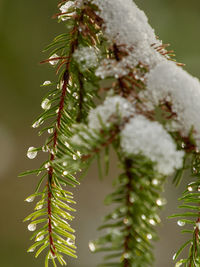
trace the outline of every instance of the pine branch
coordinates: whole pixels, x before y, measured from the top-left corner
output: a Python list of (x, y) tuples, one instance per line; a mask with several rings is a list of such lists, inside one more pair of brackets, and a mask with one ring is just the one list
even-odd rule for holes
[(186, 242), (185, 242), (174, 256), (172, 259), (177, 260), (182, 252), (187, 246), (189, 251), (188, 258), (179, 260), (176, 265), (183, 264), (187, 267), (194, 267), (200, 265), (199, 258), (199, 253), (200, 247), (199, 243), (200, 237), (200, 209), (199, 205), (200, 203), (199, 199), (200, 195), (199, 191), (200, 187), (199, 173), (200, 173), (200, 156), (198, 152), (192, 154), (192, 175), (196, 181), (189, 183), (187, 188), (184, 192), (182, 197), (179, 199), (183, 204), (178, 207), (185, 210), (181, 213), (170, 216), (170, 218), (178, 218), (177, 224), (181, 227), (188, 225), (190, 229), (185, 229), (180, 232), (186, 233), (190, 233), (193, 237)]
[(106, 234), (94, 242), (89, 243), (90, 251), (97, 252), (104, 251), (112, 253), (105, 257), (105, 260), (109, 260), (113, 259), (113, 263), (109, 261), (99, 266), (119, 266), (123, 267), (136, 266), (149, 266), (153, 261), (152, 246), (150, 241), (156, 237), (154, 226), (160, 222), (159, 216), (157, 214), (157, 210), (164, 203), (159, 194), (162, 190), (162, 186), (164, 178), (159, 175), (156, 176), (152, 168), (152, 164), (143, 157), (134, 157), (134, 159), (123, 159), (122, 164), (124, 171), (119, 177), (115, 186), (116, 190), (106, 198), (106, 204), (117, 203), (117, 208), (105, 217), (105, 223), (99, 229), (106, 229)]
[[(48, 266), (49, 258), (56, 267), (55, 257), (61, 265), (66, 264), (63, 258), (62, 253), (72, 257), (76, 257), (75, 252), (76, 246), (74, 245), (75, 237), (73, 234), (75, 232), (71, 227), (68, 222), (75, 218), (68, 213), (76, 210), (70, 207), (68, 203), (75, 204), (72, 193), (63, 189), (63, 186), (74, 187), (79, 183), (74, 176), (66, 171), (66, 163), (62, 160), (65, 154), (74, 161), (80, 157), (79, 152), (65, 142), (66, 138), (72, 137), (72, 133), (70, 128), (73, 123), (77, 121), (79, 122), (84, 121), (89, 109), (94, 106), (93, 99), (96, 94), (95, 90), (89, 93), (90, 88), (96, 85), (96, 78), (92, 76), (93, 70), (86, 70), (91, 73), (89, 78), (82, 73), (74, 58), (75, 51), (83, 44), (90, 45), (91, 40), (91, 36), (86, 33), (83, 39), (81, 27), (88, 27), (91, 19), (87, 15), (89, 8), (84, 6), (80, 9), (77, 9), (75, 13), (68, 22), (68, 33), (61, 35), (54, 39), (53, 43), (47, 47), (47, 50), (54, 48), (50, 54), (50, 58), (40, 63), (49, 63), (56, 66), (56, 73), (60, 73), (58, 82), (57, 89), (50, 91), (44, 98), (41, 105), (45, 112), (38, 116), (33, 125), (34, 129), (38, 127), (47, 120), (51, 119), (51, 124), (39, 131), (39, 135), (47, 131), (51, 135), (46, 141), (44, 146), (40, 148), (31, 147), (28, 151), (27, 156), (32, 159), (36, 156), (38, 151), (48, 152), (50, 159), (41, 165), (40, 169), (23, 173), (21, 176), (34, 173), (38, 174), (43, 173), (35, 193), (25, 200), (32, 202), (36, 196), (41, 196), (41, 200), (38, 201), (35, 208), (35, 212), (25, 218), (25, 221), (32, 220), (28, 227), (29, 231), (35, 231), (37, 224), (43, 223), (41, 228), (32, 235), (31, 239), (35, 239), (35, 243), (28, 250), (30, 253), (40, 246), (36, 253), (36, 258), (44, 249), (48, 248), (48, 250), (44, 266)], [(93, 45), (98, 45), (98, 40), (93, 36), (92, 41)], [(44, 86), (53, 85), (50, 81), (45, 81)], [(61, 18), (69, 13), (62, 13), (56, 15)], [(40, 188), (47, 180), (42, 192), (38, 192)], [(84, 89), (87, 82), (89, 89)], [(55, 55), (59, 52), (60, 56)]]
[[(48, 267), (49, 258), (56, 267), (56, 258), (62, 266), (66, 264), (63, 258), (63, 254), (76, 258), (76, 251), (74, 231), (68, 223), (74, 219), (70, 213), (76, 211), (69, 205), (74, 204), (72, 191), (66, 191), (64, 186), (72, 188), (79, 184), (74, 175), (81, 169), (85, 171), (96, 157), (100, 163), (100, 153), (105, 150), (105, 163), (107, 171), (109, 163), (109, 147), (112, 145), (118, 156), (123, 172), (117, 180), (115, 192), (108, 196), (107, 201), (118, 204), (116, 209), (105, 217), (105, 224), (99, 229), (107, 229), (108, 233), (101, 237), (94, 243), (90, 243), (90, 250), (95, 251), (106, 251), (112, 253), (105, 257), (106, 263), (100, 266), (119, 266), (123, 267), (136, 266), (149, 266), (153, 260), (151, 239), (157, 238), (154, 225), (160, 221), (156, 210), (165, 203), (160, 195), (165, 177), (177, 171), (174, 182), (179, 185), (183, 173), (188, 167), (192, 154), (193, 176), (199, 177), (199, 118), (198, 114), (200, 99), (200, 83), (181, 68), (183, 64), (175, 62), (173, 52), (156, 37), (144, 13), (140, 11), (132, 1), (110, 0), (77, 0), (59, 2), (60, 11), (54, 17), (66, 23), (66, 32), (56, 37), (46, 50), (50, 51), (49, 58), (41, 62), (53, 65), (59, 80), (54, 84), (46, 80), (43, 85), (53, 87), (44, 98), (41, 105), (45, 111), (35, 120), (33, 127), (37, 128), (45, 122), (44, 128), (39, 131), (39, 136), (47, 132), (51, 135), (46, 140), (43, 146), (38, 148), (30, 147), (27, 154), (33, 160), (39, 151), (48, 152), (48, 159), (36, 170), (24, 172), (21, 176), (32, 174), (41, 175), (36, 191), (26, 201), (31, 202), (36, 197), (40, 197), (33, 213), (26, 217), (25, 221), (32, 220), (27, 229), (35, 231), (38, 223), (43, 225), (30, 237), (36, 241), (27, 251), (34, 251), (37, 247), (36, 258), (44, 249), (48, 249), (44, 267)], [(199, 265), (199, 222), (199, 186), (198, 178), (183, 195), (181, 199), (185, 203), (181, 207), (192, 211), (174, 215), (176, 217), (185, 217), (178, 224), (188, 223), (194, 225), (194, 230), (185, 230), (194, 236), (182, 246), (175, 256), (175, 260), (186, 246), (190, 245), (189, 255), (187, 259), (178, 261), (176, 267), (184, 263), (189, 267)], [(95, 108), (94, 99), (99, 98), (101, 104)], [(197, 192), (193, 192), (193, 186)]]

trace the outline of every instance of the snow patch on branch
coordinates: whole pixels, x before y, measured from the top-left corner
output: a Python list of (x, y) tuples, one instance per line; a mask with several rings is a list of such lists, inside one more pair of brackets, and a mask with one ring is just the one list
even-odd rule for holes
[(144, 12), (137, 7), (135, 3), (131, 0), (94, 0), (94, 3), (98, 6), (100, 10), (99, 14), (104, 22), (104, 26), (105, 34), (107, 38), (111, 43), (115, 43), (119, 46), (122, 45), (128, 54), (123, 59), (119, 61), (111, 60), (103, 60), (100, 66), (96, 71), (96, 75), (102, 78), (105, 78), (110, 76), (119, 77), (129, 74), (130, 68), (135, 68), (141, 61), (141, 63), (150, 67), (151, 68), (155, 67), (155, 65), (167, 59), (159, 53), (152, 45), (158, 47), (163, 43), (156, 38), (154, 31), (150, 25), (149, 26), (148, 20)]
[(71, 18), (71, 16), (75, 15), (76, 14), (75, 9), (80, 7), (82, 4), (82, 0), (80, 1), (81, 0), (78, 0), (74, 1), (68, 1), (59, 8), (62, 14), (63, 12), (63, 15), (58, 16), (59, 19), (60, 17), (62, 21), (65, 21)]
[(103, 104), (92, 110), (90, 112), (88, 116), (88, 124), (89, 128), (98, 130), (102, 129), (102, 124), (106, 126), (104, 127), (109, 127), (112, 123), (121, 122), (124, 118), (132, 116), (134, 114), (135, 110), (133, 106), (129, 101), (124, 98), (120, 96), (113, 96), (111, 97), (107, 97), (104, 102)]
[(148, 20), (146, 16), (142, 10), (140, 10), (132, 0), (94, 0), (93, 2), (99, 7), (100, 11), (100, 15), (103, 19), (105, 23), (105, 34), (109, 40), (115, 41), (119, 44), (126, 44), (129, 46), (135, 45), (141, 42), (147, 41), (149, 45), (157, 42), (157, 40), (154, 31), (150, 25), (149, 26)]
[(188, 135), (192, 127), (194, 127), (194, 134), (197, 140), (200, 138), (200, 114), (199, 116), (200, 108), (200, 83), (198, 79), (192, 76), (185, 71), (180, 67), (179, 67), (173, 62), (167, 61), (158, 65), (153, 69), (146, 75), (147, 79), (147, 91), (146, 96), (152, 101), (154, 105), (158, 105), (160, 101), (161, 102), (167, 99), (171, 102), (172, 106), (172, 110), (177, 114), (178, 121), (181, 126), (181, 130), (183, 135)]
[(163, 127), (162, 125), (157, 122), (150, 121), (141, 115), (137, 115), (128, 122), (125, 126), (121, 133), (121, 145), (122, 149), (126, 155), (134, 155), (141, 154), (145, 156), (151, 160), (155, 165), (155, 169), (160, 173), (164, 175), (169, 175), (173, 173), (175, 169), (181, 168), (183, 163), (184, 151), (178, 151), (174, 142), (172, 138)]
[(77, 62), (83, 70), (87, 70), (88, 68), (92, 68), (97, 66), (98, 62), (98, 58), (97, 53), (94, 47), (80, 47), (75, 51), (73, 56)]

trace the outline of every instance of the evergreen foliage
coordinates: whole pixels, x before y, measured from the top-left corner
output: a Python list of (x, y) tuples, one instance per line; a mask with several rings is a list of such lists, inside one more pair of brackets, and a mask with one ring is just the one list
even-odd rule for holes
[[(154, 226), (160, 222), (159, 209), (166, 203), (161, 195), (166, 177), (175, 173), (174, 182), (177, 186), (181, 181), (182, 175), (186, 169), (196, 180), (190, 184), (180, 199), (183, 203), (180, 207), (188, 210), (172, 216), (179, 218), (178, 224), (182, 226), (188, 224), (194, 227), (183, 231), (191, 234), (190, 240), (184, 244), (174, 257), (175, 261), (186, 246), (190, 246), (188, 258), (177, 262), (176, 267), (183, 265), (191, 267), (200, 265), (199, 243), (200, 217), (199, 218), (200, 159), (198, 135), (198, 127), (192, 119), (185, 123), (183, 118), (191, 116), (198, 110), (198, 98), (200, 94), (200, 83), (181, 69), (182, 64), (175, 62), (172, 51), (167, 51), (167, 46), (157, 39), (143, 12), (139, 10), (132, 0), (84, 0), (65, 1), (58, 4), (60, 11), (55, 17), (66, 25), (66, 32), (58, 36), (45, 50), (49, 53), (49, 58), (41, 62), (52, 64), (58, 77), (56, 82), (45, 81), (42, 86), (51, 88), (42, 101), (43, 113), (37, 117), (33, 124), (33, 128), (40, 127), (39, 135), (49, 133), (43, 146), (38, 148), (30, 147), (26, 155), (31, 159), (35, 158), (40, 151), (47, 153), (47, 159), (38, 169), (24, 172), (21, 176), (35, 174), (40, 177), (36, 191), (25, 200), (31, 202), (38, 198), (34, 212), (27, 216), (24, 221), (29, 221), (28, 229), (35, 232), (31, 238), (34, 242), (27, 252), (36, 251), (36, 258), (43, 250), (47, 251), (44, 267), (48, 267), (50, 259), (55, 267), (58, 262), (62, 265), (66, 265), (63, 255), (76, 257), (75, 230), (68, 224), (74, 219), (75, 205), (73, 198), (73, 188), (80, 185), (75, 174), (81, 170), (83, 176), (95, 158), (99, 162), (99, 174), (103, 176), (100, 161), (102, 152), (104, 152), (105, 169), (107, 174), (109, 167), (109, 150), (111, 146), (117, 154), (122, 173), (114, 182), (114, 192), (107, 196), (105, 204), (113, 204), (113, 211), (105, 216), (104, 223), (100, 228), (104, 233), (95, 241), (89, 243), (90, 251), (95, 252), (109, 252), (101, 266), (142, 267), (153, 265), (152, 241), (158, 238)], [(180, 97), (179, 90), (181, 81), (181, 87), (186, 96)], [(195, 92), (196, 101), (191, 97), (191, 92)], [(191, 91), (185, 86), (191, 82)], [(95, 107), (96, 102), (102, 103)], [(187, 102), (181, 105), (186, 98)], [(123, 16), (124, 21), (119, 20)]]

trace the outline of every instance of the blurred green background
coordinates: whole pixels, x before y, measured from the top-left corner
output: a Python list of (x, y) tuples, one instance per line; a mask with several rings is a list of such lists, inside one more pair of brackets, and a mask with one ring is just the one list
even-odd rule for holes
[[(45, 80), (54, 80), (54, 72), (50, 66), (42, 66), (38, 63), (46, 57), (41, 51), (55, 36), (64, 31), (64, 26), (51, 19), (56, 10), (57, 1), (50, 0), (46, 1), (21, 0), (17, 1), (0, 0), (0, 86), (1, 90), (0, 97), (0, 219), (0, 267), (36, 267), (43, 266), (43, 257), (36, 261), (32, 255), (26, 253), (26, 249), (30, 244), (29, 238), (30, 234), (27, 229), (27, 225), (22, 223), (23, 218), (32, 210), (32, 205), (22, 201), (32, 193), (37, 182), (37, 177), (28, 177), (21, 179), (17, 178), (18, 173), (27, 169), (37, 167), (43, 156), (33, 161), (26, 159), (26, 151), (29, 146), (39, 146), (43, 140), (37, 137), (37, 131), (31, 128), (32, 121), (41, 110), (40, 105), (41, 98), (45, 93), (46, 89), (38, 87)], [(137, 0), (136, 2), (147, 14), (152, 25), (161, 39), (166, 43), (170, 43), (172, 48), (176, 51), (177, 61), (186, 63), (186, 69), (194, 75), (200, 78), (200, 0), (194, 0)], [(73, 267), (93, 267), (101, 260), (101, 255), (91, 255), (88, 249), (88, 241), (97, 236), (96, 228), (100, 225), (101, 219), (107, 208), (102, 205), (104, 196), (111, 191), (111, 183), (117, 174), (116, 160), (113, 156), (110, 176), (102, 182), (98, 180), (96, 165), (92, 166), (87, 177), (83, 181), (76, 196), (78, 210), (74, 224), (77, 230), (78, 253), (79, 257), (77, 261), (71, 260), (68, 266)], [(155, 267), (168, 267), (173, 266), (172, 259), (173, 254), (185, 238), (180, 234), (180, 230), (174, 220), (166, 220), (167, 216), (176, 210), (177, 198), (181, 194), (182, 188), (175, 189), (171, 184), (170, 178), (166, 185), (165, 193), (168, 203), (162, 214), (163, 221), (158, 228), (160, 239), (155, 248), (156, 256)]]

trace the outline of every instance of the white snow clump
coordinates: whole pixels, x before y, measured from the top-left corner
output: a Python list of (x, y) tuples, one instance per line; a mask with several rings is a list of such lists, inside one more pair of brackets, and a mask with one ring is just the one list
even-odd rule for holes
[[(129, 101), (124, 98), (120, 96), (108, 96), (105, 100), (103, 104), (98, 106), (97, 108), (93, 109), (89, 112), (88, 119), (88, 125), (80, 124), (75, 125), (75, 129), (77, 126), (79, 130), (80, 129), (79, 133), (72, 136), (71, 141), (73, 143), (80, 146), (83, 146), (90, 149), (90, 145), (89, 142), (84, 142), (83, 138), (88, 141), (91, 137), (96, 138), (98, 138), (98, 131), (102, 130), (102, 126), (101, 122), (102, 122), (104, 126), (109, 128), (110, 127), (112, 123), (118, 123), (120, 124), (123, 120), (124, 118), (132, 116), (134, 114), (135, 110), (133, 106)], [(83, 130), (85, 129), (86, 131)]]
[(159, 64), (146, 75), (147, 81), (147, 90), (146, 94), (147, 98), (151, 100), (154, 105), (158, 105), (161, 100), (169, 99), (172, 104), (172, 110), (177, 114), (177, 118), (183, 135), (188, 135), (192, 127), (194, 127), (194, 135), (197, 140), (197, 142), (200, 137), (200, 83), (198, 79), (192, 76), (185, 71), (180, 67), (177, 66), (175, 62), (167, 61)]
[(119, 123), (125, 118), (133, 115), (135, 110), (133, 106), (129, 101), (124, 98), (120, 96), (112, 96), (106, 98), (103, 104), (98, 106), (97, 108), (93, 109), (89, 112), (88, 119), (88, 124), (89, 128), (99, 130), (103, 127), (100, 122), (100, 119), (105, 126), (106, 127), (108, 127), (112, 124), (110, 123), (119, 122)]
[(141, 154), (145, 156), (151, 160), (155, 165), (155, 169), (160, 173), (164, 175), (169, 175), (173, 173), (175, 169), (181, 168), (183, 163), (184, 151), (177, 150), (176, 145), (171, 137), (163, 127), (162, 125), (157, 122), (150, 121), (142, 115), (137, 115), (129, 121), (125, 126), (120, 135), (121, 137), (121, 145), (122, 149), (126, 155), (134, 155)]
[(128, 70), (127, 69), (135, 67), (140, 61), (145, 65), (147, 65), (151, 68), (157, 64), (167, 59), (159, 53), (152, 45), (159, 47), (163, 43), (156, 38), (154, 31), (150, 25), (149, 26), (148, 20), (144, 12), (137, 7), (135, 3), (131, 0), (94, 0), (94, 3), (97, 4), (100, 10), (99, 14), (104, 21), (105, 34), (108, 40), (117, 44), (118, 46), (123, 45), (127, 51), (128, 55), (118, 62), (114, 60), (109, 64), (108, 61), (104, 60), (96, 72), (97, 76), (104, 78), (112, 75), (118, 77), (128, 74)]

